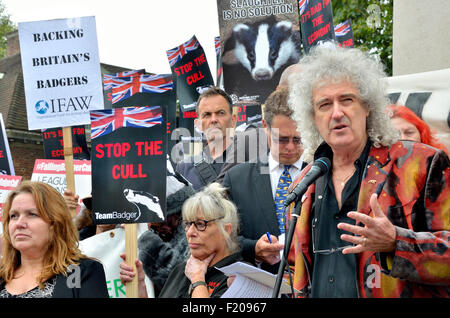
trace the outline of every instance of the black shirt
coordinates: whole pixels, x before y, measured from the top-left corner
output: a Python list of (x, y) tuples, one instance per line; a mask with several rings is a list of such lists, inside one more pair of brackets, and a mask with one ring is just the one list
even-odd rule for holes
[[(368, 141), (361, 155), (354, 163), (356, 169), (354, 173), (346, 183), (342, 192), (342, 208), (339, 210), (332, 181), (332, 173), (331, 169), (322, 179), (323, 189), (322, 195), (320, 189), (319, 182), (316, 180), (316, 199), (322, 202), (315, 202), (312, 217), (312, 231), (311, 244), (314, 243), (316, 253), (313, 252), (312, 297), (324, 297), (331, 298), (340, 297), (351, 298), (358, 297), (357, 280), (357, 266), (355, 254), (350, 254), (344, 255), (341, 251), (325, 254), (316, 252), (320, 250), (328, 250), (351, 245), (351, 243), (341, 240), (340, 236), (346, 232), (337, 228), (338, 223), (344, 222), (355, 225), (355, 221), (347, 216), (348, 212), (357, 210), (357, 206), (360, 187), (371, 144), (370, 140)], [(316, 152), (315, 157), (327, 156), (331, 162), (333, 155), (330, 147), (323, 143)]]
[[(216, 268), (218, 268), (229, 265), (242, 260), (241, 253), (240, 252), (230, 255), (221, 260), (208, 269), (205, 276), (205, 280), (209, 289), (211, 298), (218, 298), (228, 289), (227, 282), (227, 276)], [(185, 271), (186, 261), (175, 266), (171, 272), (158, 298), (189, 298), (188, 290), (191, 283), (184, 273)]]

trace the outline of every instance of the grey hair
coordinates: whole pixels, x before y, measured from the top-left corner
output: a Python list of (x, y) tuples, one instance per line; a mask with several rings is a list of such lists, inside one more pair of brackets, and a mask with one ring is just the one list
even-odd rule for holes
[(341, 48), (334, 46), (317, 46), (310, 50), (309, 54), (303, 57), (299, 63), (302, 69), (301, 73), (292, 75), (289, 82), (290, 92), (288, 103), (294, 111), (293, 118), (297, 121), (298, 129), (302, 136), (304, 151), (303, 156), (306, 161), (312, 161), (314, 152), (323, 141), (315, 125), (314, 117), (313, 98), (312, 94), (314, 89), (328, 82), (338, 83), (344, 80), (351, 82), (357, 88), (362, 104), (370, 111), (367, 120), (367, 134), (375, 147), (390, 146), (398, 140), (398, 132), (391, 126), (389, 118), (386, 112), (386, 108), (389, 103), (386, 93), (386, 83), (383, 79), (386, 75), (381, 62), (358, 49)]
[[(212, 183), (205, 187), (202, 191), (198, 192), (185, 201), (182, 208), (182, 217), (184, 221), (191, 222), (197, 220), (197, 212), (201, 213), (205, 220), (218, 219), (216, 223), (226, 242), (227, 250), (231, 253), (237, 252), (239, 249), (239, 245), (237, 237), (239, 222), (236, 205), (232, 201), (228, 200), (226, 190), (220, 183)], [(230, 235), (225, 231), (225, 223), (231, 223), (232, 227), (232, 230)]]

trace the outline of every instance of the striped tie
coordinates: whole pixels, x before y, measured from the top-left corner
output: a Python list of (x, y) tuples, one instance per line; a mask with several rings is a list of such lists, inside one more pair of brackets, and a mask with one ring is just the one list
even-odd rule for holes
[(288, 193), (289, 186), (291, 185), (292, 181), (291, 177), (289, 173), (289, 169), (292, 165), (285, 165), (284, 170), (279, 179), (275, 194), (275, 208), (279, 226), (280, 234), (285, 233), (285, 210), (284, 201)]

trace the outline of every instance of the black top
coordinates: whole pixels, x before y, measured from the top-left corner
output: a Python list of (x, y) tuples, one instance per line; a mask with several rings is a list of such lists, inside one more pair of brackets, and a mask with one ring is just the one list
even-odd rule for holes
[(67, 275), (59, 274), (50, 279), (44, 283), (45, 288), (42, 290), (38, 287), (19, 295), (13, 295), (7, 292), (4, 281), (0, 280), (0, 298), (109, 298), (109, 294), (108, 294), (104, 269), (102, 264), (97, 261), (90, 259), (81, 259), (80, 264), (67, 271)]
[[(223, 293), (228, 289), (227, 282), (227, 276), (216, 268), (218, 268), (229, 265), (242, 260), (240, 253), (235, 253), (226, 257), (208, 269), (205, 276), (205, 280), (207, 284), (211, 298), (220, 298)], [(186, 262), (183, 262), (174, 267), (170, 274), (158, 298), (190, 298), (188, 291), (191, 284), (190, 280), (184, 275)]]
[[(342, 192), (342, 208), (339, 210), (332, 181), (332, 173), (331, 169), (321, 182), (324, 187), (322, 192), (318, 181), (316, 181), (316, 193), (322, 196), (320, 205), (316, 203), (312, 218), (312, 240), (314, 240), (314, 246), (316, 251), (323, 250), (328, 250), (350, 245), (352, 244), (339, 238), (345, 232), (337, 228), (338, 223), (344, 223), (355, 224), (355, 221), (347, 216), (348, 212), (357, 210), (357, 206), (360, 186), (371, 143), (372, 142), (368, 141), (361, 155), (354, 163), (356, 169), (353, 175), (346, 183)], [(319, 253), (313, 253), (312, 297), (328, 297), (330, 298), (341, 297), (349, 298), (358, 297), (356, 275), (357, 271), (356, 258), (354, 254), (343, 255), (341, 250), (336, 252), (327, 254)], [(314, 157), (328, 157), (331, 162), (333, 155), (331, 149), (328, 145), (322, 144), (317, 151)]]

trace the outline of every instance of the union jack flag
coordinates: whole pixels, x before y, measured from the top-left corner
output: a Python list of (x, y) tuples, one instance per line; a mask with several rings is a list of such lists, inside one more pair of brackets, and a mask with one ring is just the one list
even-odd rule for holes
[(216, 55), (219, 56), (220, 54), (221, 48), (221, 44), (220, 37), (218, 36), (214, 38), (215, 48)]
[(178, 61), (182, 59), (184, 55), (198, 48), (200, 45), (195, 36), (193, 36), (190, 40), (186, 42), (175, 48), (166, 51), (170, 66), (173, 67)]
[(308, 5), (309, 0), (299, 0), (299, 12), (301, 16), (305, 11)]
[(114, 81), (112, 87), (112, 102), (113, 104), (128, 98), (137, 93), (163, 93), (174, 88), (172, 78), (166, 75), (162, 74), (163, 75), (144, 75), (125, 77), (117, 77)]
[(145, 69), (142, 69), (138, 70), (133, 70), (115, 73), (116, 74), (104, 74), (103, 78), (104, 86), (104, 90), (107, 90), (113, 87), (114, 82), (115, 83), (117, 84), (116, 78), (119, 77), (124, 77), (135, 76), (140, 75), (145, 73)]
[(162, 124), (163, 121), (162, 116), (162, 110), (160, 106), (153, 106), (151, 107), (126, 107), (122, 108), (98, 110), (90, 112), (91, 126), (91, 138), (93, 139), (111, 133), (117, 129), (124, 127), (145, 128), (151, 127), (158, 124)]
[(345, 36), (350, 30), (351, 32), (351, 27), (350, 20), (347, 20), (335, 26), (335, 33), (336, 37), (338, 37)]

